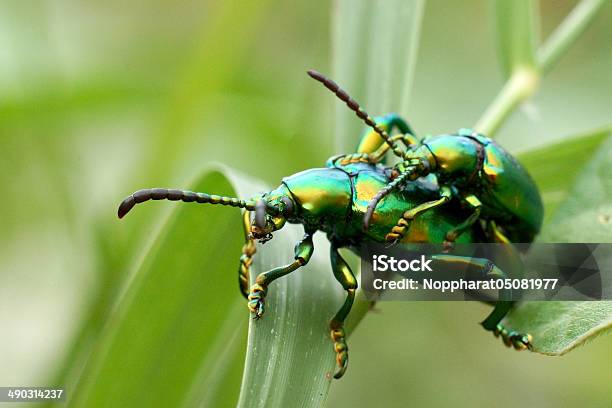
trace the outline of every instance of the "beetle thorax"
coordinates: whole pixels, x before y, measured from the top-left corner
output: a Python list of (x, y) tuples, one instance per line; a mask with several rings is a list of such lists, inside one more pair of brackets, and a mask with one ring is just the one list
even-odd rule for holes
[(435, 170), (441, 178), (451, 178), (458, 181), (464, 180), (465, 181), (471, 180), (481, 166), (482, 158), (482, 146), (473, 140), (467, 137), (450, 135), (445, 135), (428, 139), (425, 143), (435, 160)]
[(313, 222), (332, 222), (335, 218), (339, 220), (345, 218), (351, 203), (352, 196), (350, 179), (347, 173), (341, 170), (332, 168), (321, 168), (308, 170), (292, 175), (282, 180), (288, 188), (300, 209), (295, 214), (304, 221)]

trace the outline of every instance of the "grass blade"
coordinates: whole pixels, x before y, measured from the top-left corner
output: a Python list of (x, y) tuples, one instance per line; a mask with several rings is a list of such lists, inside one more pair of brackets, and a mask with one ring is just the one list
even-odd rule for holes
[(523, 101), (533, 94), (539, 85), (539, 74), (535, 62), (535, 50), (538, 27), (537, 10), (537, 2), (533, 0), (497, 0), (495, 4), (496, 23), (499, 42), (498, 51), (503, 72), (507, 80), (497, 96), (491, 103), (475, 126), (478, 131), (492, 137), (498, 129), (505, 118)]
[[(136, 273), (125, 294), (112, 311), (70, 400), (74, 406), (192, 406), (203, 398), (217, 406), (233, 406), (232, 396), (237, 396), (240, 378), (246, 325), (242, 324), (247, 314), (243, 299), (238, 294), (235, 276), (241, 244), (239, 210), (217, 206), (177, 204), (177, 206)], [(206, 172), (191, 188), (195, 190), (232, 195), (236, 192), (227, 178), (219, 171)], [(145, 211), (155, 203), (140, 206), (136, 211)]]
[(497, 0), (495, 3), (495, 13), (499, 45), (498, 50), (503, 72), (507, 78), (515, 71), (519, 69), (531, 69), (535, 68), (535, 52), (539, 27), (538, 10), (538, 4), (537, 0)]
[[(320, 234), (315, 241), (315, 253), (308, 265), (271, 284), (266, 299), (266, 312), (261, 320), (250, 320), (247, 358), (239, 403), (239, 407), (297, 406), (322, 406), (328, 393), (335, 364), (335, 358), (327, 324), (330, 319), (343, 302), (343, 292), (341, 287), (333, 278), (328, 261), (329, 243)], [(291, 226), (277, 234), (273, 240), (258, 251), (251, 278), (252, 283), (257, 272), (264, 271), (287, 263), (293, 259), (293, 247), (303, 235), (301, 228)]]
[[(394, 112), (406, 115), (415, 68), (419, 41), (420, 30), (425, 3), (421, 0), (393, 0), (382, 2), (374, 2), (366, 0), (336, 0), (333, 18), (333, 78), (357, 100), (373, 116)], [(339, 101), (336, 105), (336, 151), (341, 152), (349, 152), (354, 150), (364, 125)]]
[[(246, 359), (238, 407), (295, 406), (322, 406), (327, 397), (335, 364), (335, 355), (329, 335), (328, 322), (343, 302), (345, 293), (333, 277), (329, 264), (329, 243), (321, 233), (315, 236), (315, 251), (309, 263), (305, 266), (271, 284), (266, 299), (266, 312), (262, 319), (257, 321), (250, 319)], [(286, 225), (282, 230), (275, 233), (274, 239), (264, 245), (258, 245), (251, 271), (251, 284), (255, 281), (257, 274), (294, 260), (294, 246), (303, 236), (302, 226)], [(235, 179), (234, 183), (240, 192), (253, 186), (243, 185), (244, 179)]]

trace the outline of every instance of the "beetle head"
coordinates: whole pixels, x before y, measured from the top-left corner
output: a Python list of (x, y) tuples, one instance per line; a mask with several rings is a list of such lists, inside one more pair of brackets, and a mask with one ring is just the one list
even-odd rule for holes
[(295, 202), (286, 186), (284, 184), (269, 193), (264, 194), (256, 200), (255, 209), (251, 214), (251, 227), (250, 231), (252, 238), (260, 240), (263, 244), (272, 238), (272, 232), (279, 230), (284, 226), (288, 218), (294, 215), (296, 206)]

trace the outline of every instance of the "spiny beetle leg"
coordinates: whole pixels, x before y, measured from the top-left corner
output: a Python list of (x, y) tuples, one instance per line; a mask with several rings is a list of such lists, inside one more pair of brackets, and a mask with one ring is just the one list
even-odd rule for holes
[(354, 300), (357, 287), (357, 280), (345, 260), (341, 257), (335, 244), (332, 244), (330, 251), (330, 257), (334, 276), (347, 292), (347, 296), (343, 305), (330, 322), (331, 338), (334, 344), (334, 350), (336, 353), (336, 359), (338, 370), (334, 375), (334, 378), (339, 379), (344, 375), (348, 365), (348, 346), (346, 342), (346, 336), (344, 328), (344, 322), (352, 307)]
[(341, 378), (345, 373), (348, 366), (348, 346), (346, 342), (344, 329), (341, 327), (336, 328), (332, 328), (332, 325), (330, 323), (331, 333), (331, 338), (334, 344), (334, 350), (336, 353), (336, 363), (339, 368), (338, 371), (334, 374), (334, 378), (337, 379)]
[(253, 262), (253, 257), (256, 252), (256, 248), (255, 241), (251, 238), (250, 233), (251, 227), (249, 211), (243, 211), (243, 225), (245, 240), (245, 244), (243, 245), (242, 252), (240, 259), (240, 264), (238, 270), (238, 279), (240, 291), (247, 300), (250, 292), (248, 287), (250, 274), (250, 268)]
[(337, 155), (331, 158), (326, 163), (327, 167), (333, 167), (344, 166), (349, 164), (358, 163), (376, 163), (375, 158), (366, 153), (354, 153), (350, 154)]
[(512, 346), (518, 351), (527, 349), (532, 350), (532, 336), (529, 334), (521, 333), (506, 327), (501, 322), (502, 320), (512, 308), (513, 302), (500, 301), (496, 303), (494, 310), (490, 314), (481, 324), (485, 330), (490, 331), (497, 337), (501, 337), (505, 345), (509, 347)]
[[(496, 302), (494, 309), (481, 324), (486, 330), (491, 331), (497, 336), (501, 336), (504, 343), (508, 346), (512, 346), (517, 350), (532, 349), (532, 335), (520, 333), (511, 329), (507, 329), (501, 322), (513, 305), (511, 298), (511, 290), (501, 289), (499, 292), (500, 301)], [(472, 278), (481, 279), (504, 279), (508, 277), (505, 272), (500, 269), (487, 259), (481, 258), (472, 258), (455, 255), (444, 254), (431, 256), (434, 262), (442, 262), (450, 266), (455, 265), (464, 267), (469, 266), (476, 269)]]
[(300, 267), (307, 264), (311, 257), (314, 251), (314, 247), (312, 238), (314, 233), (307, 231), (303, 238), (295, 247), (295, 260), (291, 263), (285, 266), (275, 268), (269, 271), (261, 273), (257, 276), (255, 284), (251, 286), (250, 292), (248, 296), (248, 308), (254, 314), (253, 318), (257, 319), (261, 318), (264, 312), (265, 298), (268, 286), (271, 282), (294, 271)]
[[(374, 118), (376, 123), (390, 134), (391, 134), (394, 128), (396, 128), (403, 134), (409, 134), (414, 135), (414, 132), (403, 118), (396, 114), (392, 113), (384, 116)], [(366, 130), (362, 136), (356, 151), (362, 153), (373, 153), (380, 149), (381, 145), (386, 145), (376, 131), (372, 130)]]
[(250, 292), (248, 296), (248, 305), (249, 309), (253, 315), (253, 319), (257, 319), (261, 318), (264, 312), (265, 300), (265, 296), (267, 292), (267, 285), (262, 285), (255, 283), (257, 284), (252, 285)]
[(454, 244), (457, 238), (464, 232), (468, 229), (479, 219), (481, 212), (482, 208), (482, 204), (480, 200), (474, 195), (469, 195), (464, 198), (464, 201), (474, 209), (474, 212), (462, 223), (447, 233), (445, 239), (444, 244), (444, 248), (446, 252), (450, 251), (454, 248)]
[[(406, 149), (410, 149), (414, 145), (418, 144), (420, 140), (411, 134), (400, 134), (391, 137), (391, 140), (395, 142), (401, 141), (405, 145)], [(375, 162), (384, 162), (385, 155), (389, 149), (389, 146), (386, 144), (381, 145), (374, 153), (370, 153), (370, 157), (372, 157)]]
[(386, 241), (393, 244), (399, 241), (404, 237), (406, 232), (414, 218), (418, 215), (431, 209), (444, 204), (450, 200), (452, 194), (450, 189), (444, 186), (440, 191), (441, 197), (440, 199), (424, 203), (404, 212), (402, 216), (397, 223), (385, 237)]

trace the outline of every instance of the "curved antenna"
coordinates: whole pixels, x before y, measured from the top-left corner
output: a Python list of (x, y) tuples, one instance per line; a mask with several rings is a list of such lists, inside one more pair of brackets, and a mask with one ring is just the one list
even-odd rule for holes
[(218, 204), (235, 207), (243, 208), (249, 211), (255, 210), (255, 203), (242, 200), (230, 197), (206, 194), (204, 193), (173, 189), (153, 188), (140, 190), (127, 197), (120, 205), (118, 209), (118, 217), (122, 218), (137, 204), (150, 200), (165, 200), (202, 203)]
[(267, 215), (266, 206), (266, 202), (262, 199), (261, 199), (256, 202), (255, 207), (255, 215), (254, 219), (255, 225), (259, 228), (265, 228), (266, 224), (266, 213)]
[(404, 182), (408, 180), (418, 174), (415, 166), (411, 166), (399, 175), (390, 183), (386, 185), (383, 189), (379, 190), (377, 194), (372, 198), (368, 204), (364, 217), (363, 226), (366, 232), (369, 228), (370, 222), (374, 212), (379, 202), (396, 188), (400, 186)]
[(321, 83), (331, 91), (351, 109), (359, 118), (363, 120), (365, 124), (373, 129), (376, 133), (382, 137), (385, 142), (391, 149), (395, 155), (401, 158), (404, 158), (404, 153), (394, 140), (393, 141), (384, 129), (377, 124), (375, 122), (360, 106), (355, 100), (351, 98), (346, 91), (339, 87), (337, 83), (314, 70), (308, 70), (307, 72), (309, 76)]

